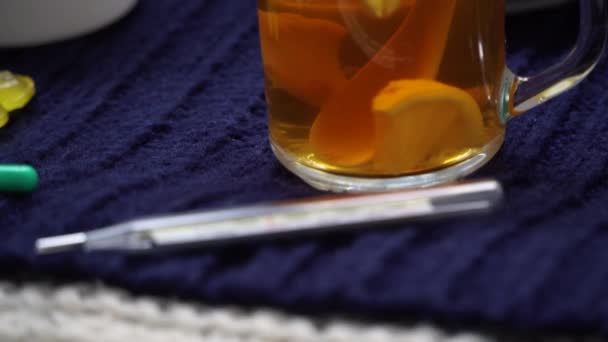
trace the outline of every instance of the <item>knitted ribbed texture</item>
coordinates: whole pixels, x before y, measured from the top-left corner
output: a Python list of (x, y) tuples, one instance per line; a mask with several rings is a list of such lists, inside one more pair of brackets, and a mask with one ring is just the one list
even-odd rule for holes
[(465, 329), (445, 329), (440, 326), (423, 323), (395, 325), (333, 317), (310, 317), (266, 309), (245, 310), (233, 307), (213, 307), (171, 299), (146, 296), (134, 296), (123, 291), (94, 284), (59, 285), (44, 283), (33, 283), (19, 284), (0, 282), (0, 341), (5, 342), (29, 342), (33, 341), (56, 342), (118, 342), (131, 341), (164, 342), (173, 340), (181, 342), (415, 342), (596, 342), (604, 341), (600, 337), (539, 334), (528, 336), (500, 331), (477, 331)]
[[(81, 285), (57, 287), (38, 284), (29, 284), (20, 287), (0, 282), (0, 340), (4, 342), (28, 342), (33, 341), (56, 342), (112, 342), (135, 341), (158, 342), (176, 341), (185, 342), (363, 342), (472, 342), (515, 341), (514, 337), (485, 335), (473, 332), (448, 332), (425, 323), (406, 327), (324, 318), (310, 319), (303, 316), (294, 316), (269, 310), (246, 311), (233, 308), (215, 308), (150, 297), (134, 297), (122, 292), (99, 286)], [(546, 341), (577, 342), (584, 341), (553, 337)], [(591, 338), (588, 342), (597, 342)]]
[[(5, 274), (31, 272), (85, 280), (99, 279), (135, 292), (190, 298), (216, 303), (267, 305), (316, 313), (332, 311), (392, 318), (404, 316), (453, 322), (499, 323), (509, 327), (608, 332), (608, 182), (605, 177), (608, 164), (608, 64), (604, 58), (594, 73), (574, 91), (510, 122), (506, 144), (500, 153), (478, 176), (495, 176), (504, 183), (507, 202), (493, 215), (287, 242), (267, 242), (218, 250), (143, 257), (108, 254), (83, 255), (78, 253), (37, 258), (32, 250), (34, 238), (94, 228), (142, 215), (223, 206), (317, 194), (278, 165), (268, 147), (263, 86), (254, 0), (193, 1), (143, 0), (133, 13), (111, 28), (77, 40), (33, 49), (0, 51), (0, 67), (34, 76), (40, 92), (28, 108), (14, 116), (10, 125), (0, 131), (0, 162), (28, 162), (40, 169), (41, 188), (31, 195), (0, 198), (0, 271)], [(537, 70), (562, 53), (575, 36), (575, 9), (564, 10), (509, 19), (510, 64), (519, 71)]]

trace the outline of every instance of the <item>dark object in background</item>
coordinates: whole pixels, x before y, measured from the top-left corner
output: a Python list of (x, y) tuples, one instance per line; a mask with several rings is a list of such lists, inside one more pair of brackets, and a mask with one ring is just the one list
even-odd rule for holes
[[(544, 70), (545, 65), (559, 62), (568, 54), (576, 43), (578, 32), (580, 9), (580, 0), (507, 0), (510, 15), (506, 18), (506, 28), (507, 48), (509, 59), (509, 67), (520, 74), (535, 75)], [(524, 55), (527, 62), (524, 66), (516, 63), (517, 58), (516, 54)], [(560, 34), (555, 34), (557, 26), (569, 29), (560, 30)], [(540, 40), (544, 44), (537, 44)]]
[(507, 9), (509, 13), (513, 14), (531, 11), (555, 7), (569, 3), (570, 3), (574, 0), (507, 0)]

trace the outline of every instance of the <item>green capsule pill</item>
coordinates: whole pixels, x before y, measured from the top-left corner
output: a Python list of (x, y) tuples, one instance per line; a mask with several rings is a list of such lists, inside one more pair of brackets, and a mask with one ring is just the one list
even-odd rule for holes
[(39, 179), (38, 174), (34, 168), (28, 165), (16, 164), (0, 164), (0, 192), (31, 192), (37, 187)]

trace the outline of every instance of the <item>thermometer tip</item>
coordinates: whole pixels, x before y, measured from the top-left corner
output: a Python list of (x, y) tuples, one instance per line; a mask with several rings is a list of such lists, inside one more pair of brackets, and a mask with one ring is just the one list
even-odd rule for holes
[(85, 244), (87, 239), (86, 234), (82, 233), (77, 233), (73, 234), (69, 234), (51, 237), (48, 237), (37, 239), (35, 247), (37, 254), (52, 254), (79, 249)]

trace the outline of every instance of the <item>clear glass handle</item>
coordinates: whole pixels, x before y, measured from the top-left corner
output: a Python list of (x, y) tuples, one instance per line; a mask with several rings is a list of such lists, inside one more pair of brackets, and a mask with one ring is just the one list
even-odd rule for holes
[(606, 46), (608, 34), (608, 0), (579, 0), (581, 17), (579, 34), (576, 46), (562, 62), (550, 68), (537, 76), (531, 77), (518, 76), (508, 71), (507, 82), (511, 87), (507, 101), (509, 109), (504, 111), (512, 116), (520, 114), (559, 95), (575, 86), (587, 76), (594, 68), (598, 62)]

